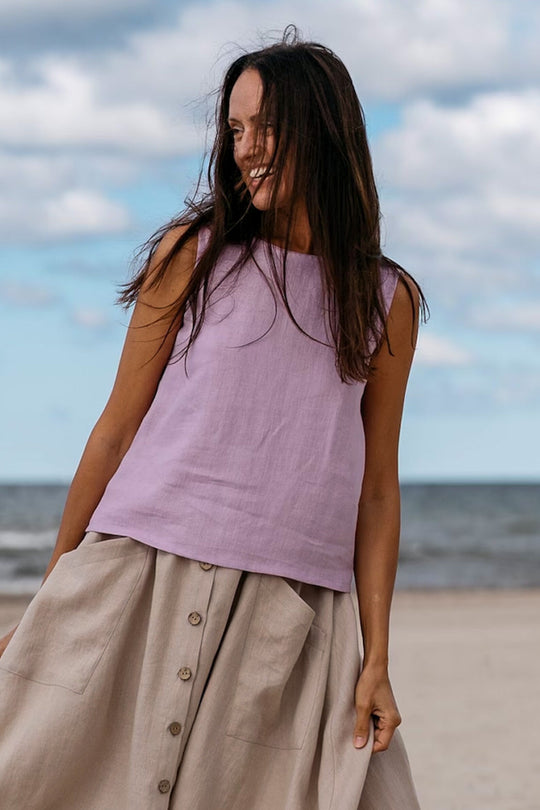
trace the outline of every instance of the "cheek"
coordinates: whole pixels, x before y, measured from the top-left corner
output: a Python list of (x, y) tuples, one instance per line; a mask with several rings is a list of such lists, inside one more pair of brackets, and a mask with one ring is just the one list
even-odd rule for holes
[(293, 181), (293, 175), (289, 167), (286, 166), (284, 170), (279, 188), (279, 195), (281, 199), (285, 198), (291, 195), (292, 191)]

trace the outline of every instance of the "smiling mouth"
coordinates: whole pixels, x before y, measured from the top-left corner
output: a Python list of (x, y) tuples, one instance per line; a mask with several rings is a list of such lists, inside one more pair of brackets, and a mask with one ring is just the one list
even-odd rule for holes
[(250, 180), (253, 181), (260, 181), (263, 177), (265, 178), (273, 175), (275, 170), (268, 171), (264, 170), (257, 169), (253, 169), (249, 174)]

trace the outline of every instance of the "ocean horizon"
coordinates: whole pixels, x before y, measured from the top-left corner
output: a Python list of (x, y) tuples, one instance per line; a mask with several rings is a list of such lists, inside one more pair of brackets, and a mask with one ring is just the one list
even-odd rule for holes
[[(540, 588), (540, 482), (507, 482), (449, 481), (445, 482), (401, 482), (401, 522), (400, 553), (395, 589), (480, 588)], [(37, 592), (51, 556), (69, 485), (65, 483), (0, 483), (0, 594), (32, 594)]]

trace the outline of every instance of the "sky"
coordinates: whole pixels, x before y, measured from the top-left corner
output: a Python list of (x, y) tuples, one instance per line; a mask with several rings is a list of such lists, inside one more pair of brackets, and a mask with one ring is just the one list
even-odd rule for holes
[(118, 285), (129, 278), (134, 253), (151, 234), (183, 209), (185, 197), (192, 193), (205, 150), (206, 123), (213, 114), (214, 93), (228, 64), (240, 54), (277, 40), (288, 23), (296, 24), (303, 37), (332, 47), (349, 69), (365, 113), (383, 217), (383, 251), (408, 269), (421, 286), (430, 307), (430, 320), (422, 324), (406, 396), (400, 439), (401, 482), (540, 481), (540, 101), (540, 4), (524, 0), (337, 0), (333, 2), (214, 0), (175, 3), (170, 0), (2, 0), (0, 7), (0, 351), (0, 482), (70, 482), (91, 430), (104, 407), (113, 383), (129, 315), (115, 304)]

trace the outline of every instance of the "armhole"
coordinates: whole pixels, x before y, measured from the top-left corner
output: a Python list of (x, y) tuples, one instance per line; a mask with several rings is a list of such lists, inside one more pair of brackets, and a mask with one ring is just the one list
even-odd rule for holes
[(385, 322), (388, 317), (391, 307), (397, 288), (398, 281), (400, 277), (399, 272), (392, 266), (384, 263), (381, 267), (381, 274), (382, 278), (381, 282), (385, 316)]
[[(207, 246), (210, 235), (210, 231), (208, 225), (202, 225), (197, 232), (196, 236), (197, 240), (197, 245), (194, 263), (192, 269), (192, 273), (197, 266), (203, 253)], [(187, 305), (185, 309), (182, 322), (182, 327), (187, 326), (191, 327), (193, 320), (191, 306)], [(198, 295), (198, 306), (200, 306), (200, 297), (202, 293), (201, 288), (199, 288)]]
[[(399, 272), (392, 266), (384, 262), (379, 265), (380, 281), (384, 313), (384, 324), (385, 326), (397, 288), (397, 284), (399, 279)], [(373, 332), (371, 329), (368, 340), (368, 350), (371, 358), (377, 347), (376, 340)], [(377, 329), (382, 328), (380, 319), (377, 315), (376, 319)]]
[(195, 266), (197, 265), (202, 255), (208, 244), (209, 239), (210, 235), (209, 227), (206, 225), (202, 225), (199, 229), (197, 233), (197, 248), (195, 262)]

